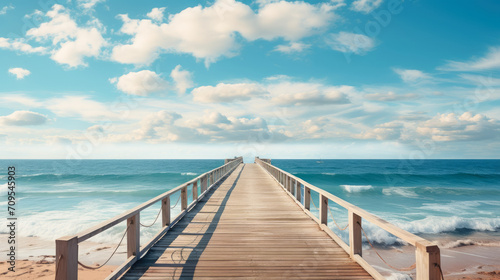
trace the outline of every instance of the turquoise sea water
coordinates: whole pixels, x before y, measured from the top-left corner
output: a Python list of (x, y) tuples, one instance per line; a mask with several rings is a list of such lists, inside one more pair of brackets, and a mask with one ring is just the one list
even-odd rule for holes
[[(273, 164), (345, 200), (396, 224), (412, 233), (448, 236), (458, 235), (462, 240), (471, 234), (479, 232), (498, 240), (500, 228), (500, 160), (430, 160), (409, 162), (397, 160), (272, 160)], [(15, 166), (17, 182), (17, 215), (19, 219), (19, 234), (51, 240), (64, 235), (73, 234), (114, 216), (203, 173), (223, 164), (223, 160), (85, 160), (69, 162), (62, 160), (0, 160), (0, 166), (4, 171), (0, 173), (1, 196), (0, 205), (6, 209), (7, 166)], [(380, 244), (390, 245), (397, 243), (397, 239), (381, 230), (367, 224), (366, 228), (372, 240)], [(122, 224), (93, 239), (100, 242), (115, 242), (124, 229)], [(346, 211), (339, 206), (331, 205), (333, 215), (340, 226), (347, 223)], [(159, 204), (151, 207), (141, 214), (141, 220), (148, 224), (153, 221), (159, 209)], [(151, 237), (160, 227), (156, 226), (142, 230), (144, 238)], [(345, 234), (339, 231), (330, 223), (331, 227), (345, 238)], [(312, 195), (317, 204), (317, 196)], [(0, 229), (0, 233), (5, 233), (5, 229)]]

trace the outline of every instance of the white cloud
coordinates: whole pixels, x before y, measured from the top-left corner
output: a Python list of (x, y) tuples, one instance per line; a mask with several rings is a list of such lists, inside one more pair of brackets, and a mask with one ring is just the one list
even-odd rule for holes
[(258, 13), (254, 12), (248, 5), (232, 0), (218, 0), (212, 6), (206, 7), (198, 6), (186, 9), (176, 14), (169, 16), (169, 22), (158, 24), (149, 19), (138, 20), (129, 18), (128, 15), (121, 15), (123, 25), (120, 31), (124, 34), (132, 36), (131, 43), (115, 46), (112, 52), (112, 59), (121, 63), (142, 64), (149, 64), (155, 60), (161, 52), (187, 53), (204, 60), (207, 66), (221, 57), (230, 57), (236, 55), (240, 46), (236, 40), (238, 32), (244, 39), (251, 41), (259, 39), (272, 40), (280, 38), (290, 41), (296, 41), (309, 36), (320, 30), (324, 29), (334, 17), (333, 10), (336, 7), (329, 4), (314, 5), (303, 2), (288, 2), (284, 1), (268, 3), (259, 7)]
[(45, 15), (51, 20), (43, 23), (39, 27), (33, 28), (27, 31), (27, 36), (34, 38), (39, 41), (44, 41), (51, 40), (53, 47), (51, 58), (58, 63), (66, 65), (70, 67), (85, 66), (87, 65), (83, 58), (90, 57), (98, 57), (102, 49), (107, 43), (101, 34), (102, 25), (96, 19), (89, 21), (85, 27), (79, 27), (75, 21), (71, 17), (68, 10), (60, 5), (56, 4)]
[(337, 34), (329, 34), (331, 35), (325, 39), (326, 43), (333, 49), (341, 52), (348, 53), (363, 54), (371, 50), (376, 47), (375, 40), (365, 35), (346, 32), (340, 32)]
[(394, 71), (395, 72), (400, 76), (403, 81), (408, 83), (412, 83), (424, 80), (431, 78), (430, 75), (418, 70), (407, 69), (403, 69), (395, 68)]
[(85, 96), (67, 96), (60, 98), (53, 98), (46, 101), (46, 108), (50, 110), (59, 116), (64, 117), (78, 117), (90, 122), (101, 121), (104, 119), (110, 119), (116, 117), (116, 114), (110, 111), (110, 109), (103, 103), (92, 100)]
[(383, 0), (356, 0), (351, 4), (351, 8), (352, 10), (368, 14), (377, 8), (382, 4)]
[(93, 9), (96, 4), (102, 2), (107, 1), (105, 0), (78, 0), (78, 4), (85, 9)]
[(10, 73), (16, 76), (17, 79), (23, 79), (27, 76), (31, 74), (32, 73), (28, 70), (23, 68), (11, 68), (7, 71)]
[(439, 68), (439, 70), (452, 71), (480, 71), (494, 69), (500, 69), (500, 47), (491, 47), (486, 55), (483, 57), (471, 60), (467, 62), (450, 61), (445, 65)]
[(34, 47), (29, 44), (25, 43), (25, 39), (12, 39), (1, 37), (0, 38), (0, 48), (11, 50), (18, 51), (25, 53), (38, 53), (42, 54), (47, 52), (47, 48), (43, 47)]
[(268, 85), (267, 89), (272, 95), (272, 100), (275, 104), (291, 106), (292, 105), (316, 105), (339, 104), (344, 104), (349, 103), (348, 95), (354, 92), (354, 88), (350, 86), (326, 86), (319, 83), (310, 83), (290, 82), (286, 81)]
[(179, 94), (184, 94), (188, 88), (193, 88), (194, 84), (192, 80), (192, 73), (186, 70), (181, 70), (181, 65), (177, 65), (171, 72), (170, 76), (174, 81), (177, 90)]
[(286, 45), (279, 45), (275, 47), (275, 50), (281, 52), (286, 53), (288, 54), (297, 52), (301, 52), (310, 47), (310, 45), (298, 42), (290, 42), (290, 44)]
[(162, 91), (168, 89), (169, 85), (168, 82), (163, 79), (156, 73), (152, 71), (148, 70), (144, 70), (137, 72), (131, 72), (120, 77), (109, 80), (113, 83), (116, 83), (116, 88), (128, 94), (142, 96), (146, 96), (152, 93)]
[(390, 122), (378, 125), (374, 128), (370, 130), (354, 136), (355, 138), (364, 139), (375, 139), (380, 141), (387, 140), (398, 140), (401, 136), (404, 128), (404, 124), (396, 121), (392, 121), (394, 122)]
[(162, 22), (164, 18), (164, 14), (165, 8), (163, 7), (161, 8), (154, 8), (150, 11), (152, 12), (147, 13), (147, 17), (148, 17), (157, 22)]
[(12, 5), (7, 5), (9, 6), (5, 6), (1, 9), (0, 10), (0, 15), (2, 15), (6, 14), (8, 10), (10, 10), (14, 9), (14, 6)]
[(7, 116), (1, 116), (0, 119), (0, 124), (12, 126), (19, 126), (40, 125), (45, 124), (47, 120), (46, 116), (35, 112), (27, 111), (16, 111), (11, 114)]
[(414, 99), (418, 97), (418, 95), (412, 93), (404, 94), (397, 94), (391, 91), (390, 91), (386, 93), (377, 93), (367, 94), (366, 93), (365, 98), (369, 100), (380, 101), (394, 101), (407, 100)]
[(13, 94), (9, 95), (7, 94), (3, 94), (0, 98), (1, 102), (5, 105), (7, 103), (8, 107), (21, 105), (29, 108), (40, 107), (44, 104), (43, 103), (35, 99), (22, 94)]
[(436, 141), (460, 141), (481, 140), (498, 138), (500, 134), (500, 124), (497, 120), (489, 118), (480, 114), (474, 114), (470, 112), (466, 112), (460, 115), (455, 113), (443, 114), (437, 114), (434, 118), (418, 124), (416, 130), (419, 134), (427, 136)]
[(196, 88), (192, 90), (193, 100), (197, 102), (208, 103), (228, 102), (237, 101), (241, 101), (250, 100), (251, 98), (265, 95), (267, 92), (261, 85), (253, 83), (246, 83), (230, 84), (220, 83), (215, 86), (203, 86)]
[(145, 118), (141, 123), (141, 128), (133, 132), (135, 140), (141, 140), (157, 138), (159, 137), (169, 141), (174, 141), (179, 139), (179, 135), (178, 135), (172, 130), (175, 121), (181, 118), (181, 115), (174, 112), (169, 112), (164, 110), (152, 114)]

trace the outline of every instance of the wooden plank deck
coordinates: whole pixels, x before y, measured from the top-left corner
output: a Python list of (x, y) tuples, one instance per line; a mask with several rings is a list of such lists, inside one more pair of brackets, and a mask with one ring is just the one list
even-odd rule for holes
[(132, 267), (121, 279), (231, 279), (235, 278), (242, 279), (374, 279), (362, 268), (309, 217), (302, 210), (262, 168), (255, 164), (241, 164), (225, 181), (206, 196), (176, 225), (161, 239), (151, 249), (142, 259), (135, 263)]

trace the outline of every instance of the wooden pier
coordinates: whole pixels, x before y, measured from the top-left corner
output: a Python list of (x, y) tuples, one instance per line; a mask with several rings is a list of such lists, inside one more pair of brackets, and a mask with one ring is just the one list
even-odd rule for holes
[[(128, 260), (110, 275), (107, 279), (243, 279), (385, 279), (362, 258), (361, 243), (361, 222), (363, 217), (416, 247), (416, 279), (440, 280), (439, 267), (440, 263), (439, 248), (424, 239), (404, 231), (387, 222), (271, 165), (270, 160), (256, 159), (256, 164), (243, 164), (241, 157), (231, 160), (227, 160), (224, 166), (206, 173), (127, 212), (75, 236), (61, 238), (56, 241), (57, 258), (56, 269), (56, 279), (77, 279), (78, 259), (78, 243), (91, 237), (127, 219), (127, 236)], [(140, 250), (139, 229), (139, 212), (159, 200), (163, 201), (162, 220), (163, 230)], [(349, 210), (349, 220), (350, 246), (346, 244), (328, 228), (328, 200)], [(170, 221), (170, 196), (177, 191), (181, 192), (182, 213)], [(311, 191), (317, 191), (320, 197), (319, 218), (310, 212)], [(193, 202), (188, 206), (187, 191), (190, 186), (193, 191)]]

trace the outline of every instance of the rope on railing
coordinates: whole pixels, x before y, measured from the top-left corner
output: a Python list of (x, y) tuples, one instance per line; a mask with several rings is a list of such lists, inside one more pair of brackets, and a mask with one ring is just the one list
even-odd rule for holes
[(435, 263), (435, 267), (436, 266), (439, 268), (441, 279), (444, 280), (444, 278), (441, 266), (439, 265), (441, 264)]
[(180, 200), (181, 196), (181, 194), (179, 194), (179, 196), (175, 204), (174, 205), (174, 206), (169, 207), (172, 209), (174, 209), (176, 207)]
[(378, 252), (372, 244), (369, 239), (366, 233), (363, 228), (359, 222), (357, 222), (363, 232), (364, 235), (369, 244), (375, 252), (380, 259), (389, 267), (395, 270), (400, 271), (410, 271), (416, 268), (416, 263), (408, 267), (404, 268), (398, 268), (391, 265), (384, 260), (384, 259)]
[(123, 241), (123, 240), (126, 235), (131, 224), (129, 224), (126, 229), (120, 241), (113, 252), (110, 256), (102, 265), (95, 267), (88, 266), (84, 264), (79, 261), (78, 260), (78, 264), (82, 266), (82, 267), (87, 269), (96, 270), (101, 268), (109, 262), (109, 261), (114, 255), (117, 251), (119, 247)]
[(148, 227), (152, 227), (156, 222), (157, 221), (160, 214), (162, 210), (162, 209), (161, 205), (160, 208), (156, 217), (152, 224), (148, 225), (145, 225), (140, 222), (139, 222), (141, 226), (148, 228)]
[(63, 255), (60, 255), (58, 259), (56, 261), (56, 269), (55, 274), (57, 277), (59, 269), (60, 268), (60, 264), (59, 264), (61, 259), (63, 258)]
[(310, 196), (310, 199), (313, 204), (314, 208), (315, 207), (318, 211), (319, 209), (314, 202), (314, 198), (313, 200), (312, 196)]
[(349, 226), (349, 223), (343, 228), (340, 227), (337, 223), (334, 218), (333, 213), (331, 209), (331, 207), (328, 207), (330, 214), (332, 217), (332, 219), (334, 223), (337, 227), (338, 229), (342, 231), (346, 230)]

